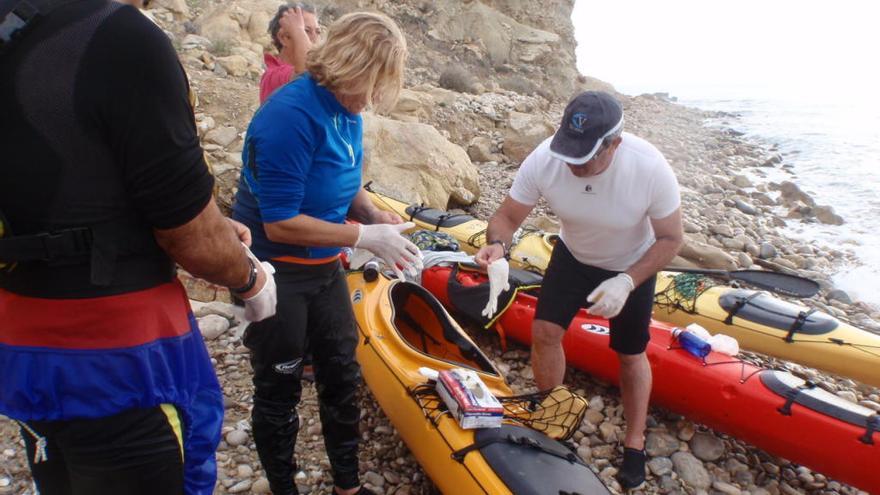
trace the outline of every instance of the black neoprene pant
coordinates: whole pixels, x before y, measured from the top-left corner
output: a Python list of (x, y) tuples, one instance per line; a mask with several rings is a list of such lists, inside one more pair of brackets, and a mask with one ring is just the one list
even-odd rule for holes
[(255, 391), (252, 417), (254, 438), (260, 458), (274, 495), (289, 495), (298, 493), (293, 478), (296, 471), (294, 448), (300, 423), (296, 408), (301, 398), (301, 380), (304, 356), (308, 353), (312, 355), (324, 441), (333, 472), (334, 483), (341, 488), (352, 488), (358, 486), (359, 407), (357, 403), (357, 393), (361, 378), (355, 355), (358, 339), (346, 281), (339, 262), (319, 265), (299, 265), (287, 263), (275, 263), (278, 292), (277, 314), (271, 318), (250, 325), (244, 336), (244, 343), (251, 351)]
[[(21, 429), (33, 477), (40, 495), (168, 495), (183, 494), (184, 484), (181, 444), (172, 424), (178, 421), (175, 410), (167, 406), (148, 409), (133, 409), (107, 418), (60, 421), (39, 421), (26, 423)], [(36, 435), (45, 440), (45, 458), (35, 463), (38, 445)]]

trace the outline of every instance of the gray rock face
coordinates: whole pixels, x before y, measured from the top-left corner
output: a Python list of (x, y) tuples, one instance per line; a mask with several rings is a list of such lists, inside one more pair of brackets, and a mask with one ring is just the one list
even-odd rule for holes
[(483, 162), (494, 161), (497, 157), (491, 152), (492, 142), (488, 137), (482, 136), (476, 136), (471, 142), (467, 150), (469, 157), (475, 162)]
[(725, 450), (724, 442), (712, 434), (699, 432), (690, 440), (689, 445), (694, 456), (704, 461), (714, 461), (718, 459), (724, 454)]
[(504, 153), (515, 163), (520, 163), (539, 144), (555, 132), (554, 126), (540, 115), (527, 114), (516, 112), (510, 112), (503, 148)]
[(685, 483), (694, 488), (706, 490), (711, 486), (711, 477), (701, 461), (688, 452), (676, 452), (671, 458), (674, 465), (674, 470)]

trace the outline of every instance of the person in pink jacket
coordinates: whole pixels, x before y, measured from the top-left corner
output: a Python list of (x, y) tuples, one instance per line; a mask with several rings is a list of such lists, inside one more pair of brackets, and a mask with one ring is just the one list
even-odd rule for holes
[(276, 14), (270, 22), (269, 30), (273, 43), (278, 50), (278, 56), (268, 53), (264, 54), (266, 69), (261, 78), (260, 85), (260, 98), (261, 104), (276, 90), (304, 71), (307, 51), (318, 41), (320, 33), (316, 10), (312, 5), (300, 3), (281, 5)]

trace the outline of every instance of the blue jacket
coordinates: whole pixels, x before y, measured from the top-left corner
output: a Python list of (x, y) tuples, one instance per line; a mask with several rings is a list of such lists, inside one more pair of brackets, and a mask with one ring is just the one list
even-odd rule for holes
[(362, 139), (363, 126), (361, 117), (346, 110), (329, 90), (320, 85), (307, 73), (275, 92), (256, 113), (248, 128), (242, 157), (244, 165), (241, 176), (233, 217), (250, 227), (253, 237), (253, 251), (261, 259), (271, 259), (288, 256), (313, 259), (331, 257), (341, 252), (339, 247), (311, 247), (271, 242), (266, 236), (262, 225), (292, 218), (301, 214), (334, 223), (343, 223), (353, 200), (360, 188), (363, 156)]

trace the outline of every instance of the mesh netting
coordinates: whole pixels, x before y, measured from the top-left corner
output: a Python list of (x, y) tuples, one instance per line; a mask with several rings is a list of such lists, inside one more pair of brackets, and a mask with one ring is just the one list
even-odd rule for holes
[(655, 294), (655, 304), (661, 307), (670, 309), (673, 311), (679, 309), (691, 314), (696, 313), (696, 304), (697, 300), (706, 290), (717, 285), (711, 279), (700, 274), (682, 273), (674, 276), (671, 283), (662, 291)]
[[(536, 393), (515, 396), (497, 397), (504, 409), (504, 417), (506, 421), (531, 428), (557, 440), (567, 440), (576, 432), (582, 421), (588, 406), (587, 401), (564, 386), (559, 386), (553, 389)], [(449, 412), (446, 406), (437, 394), (434, 383), (430, 382), (416, 387), (412, 390), (412, 394), (419, 404), (427, 418), (436, 424), (440, 417)]]

